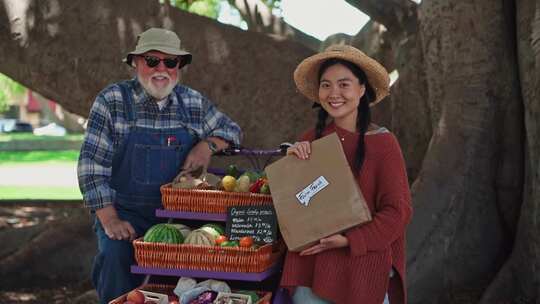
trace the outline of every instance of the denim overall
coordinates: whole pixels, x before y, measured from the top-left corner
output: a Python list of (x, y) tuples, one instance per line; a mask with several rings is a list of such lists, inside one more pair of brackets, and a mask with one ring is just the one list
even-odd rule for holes
[[(191, 134), (185, 126), (166, 129), (156, 129), (137, 126), (137, 118), (130, 86), (125, 82), (120, 84), (130, 131), (113, 157), (112, 168), (111, 186), (116, 192), (116, 198), (114, 206), (121, 220), (128, 221), (134, 228), (138, 237), (143, 236), (146, 230), (153, 225), (164, 221), (155, 217), (155, 209), (162, 207), (159, 187), (163, 184), (171, 182), (179, 171), (188, 153), (194, 144), (195, 136)], [(135, 264), (132, 242), (124, 240), (112, 240), (105, 233), (97, 217), (95, 228), (98, 241), (98, 253), (94, 260), (92, 275), (92, 280), (100, 299), (100, 303), (107, 303), (111, 300), (139, 286), (143, 282), (144, 276), (130, 273), (130, 266)]]

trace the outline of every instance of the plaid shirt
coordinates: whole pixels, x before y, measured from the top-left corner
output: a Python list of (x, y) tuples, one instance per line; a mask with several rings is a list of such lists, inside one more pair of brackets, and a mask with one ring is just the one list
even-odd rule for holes
[[(77, 169), (79, 186), (86, 206), (93, 211), (113, 203), (115, 198), (115, 190), (110, 187), (113, 155), (126, 136), (129, 132), (129, 124), (125, 111), (120, 88), (118, 84), (113, 84), (98, 94), (91, 109), (84, 141), (82, 145)], [(147, 94), (136, 78), (128, 81), (131, 85), (137, 120), (137, 126), (159, 129), (184, 126), (191, 130), (199, 139), (210, 137), (219, 137), (235, 145), (240, 145), (241, 131), (239, 126), (223, 113), (219, 112), (212, 103), (198, 92), (182, 85), (178, 85), (170, 95), (164, 108), (160, 110), (154, 99)]]

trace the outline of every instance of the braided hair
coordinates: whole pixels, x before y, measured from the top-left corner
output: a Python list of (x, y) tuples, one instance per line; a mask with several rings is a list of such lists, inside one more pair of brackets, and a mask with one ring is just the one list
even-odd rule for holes
[[(365, 93), (360, 99), (358, 107), (358, 113), (356, 123), (356, 128), (360, 134), (355, 154), (354, 171), (357, 175), (362, 166), (365, 156), (365, 147), (364, 136), (367, 131), (368, 127), (371, 122), (371, 114), (369, 105), (375, 98), (375, 94), (370, 84), (368, 83), (366, 74), (360, 67), (346, 60), (336, 58), (332, 58), (322, 63), (318, 73), (318, 79), (320, 80), (324, 72), (330, 67), (337, 64), (340, 64), (346, 67), (359, 79), (359, 83), (365, 85)], [(315, 128), (315, 139), (320, 138), (326, 126), (327, 119), (329, 115), (324, 108), (319, 107), (318, 119)]]

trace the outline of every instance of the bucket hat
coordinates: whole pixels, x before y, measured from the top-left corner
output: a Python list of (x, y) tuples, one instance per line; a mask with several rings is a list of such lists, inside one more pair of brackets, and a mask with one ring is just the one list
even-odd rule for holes
[(389, 86), (390, 80), (389, 75), (385, 68), (375, 60), (356, 48), (348, 45), (331, 45), (324, 51), (316, 54), (305, 59), (299, 64), (294, 72), (294, 80), (298, 90), (310, 100), (314, 102), (319, 103), (318, 97), (319, 85), (318, 75), (321, 64), (327, 60), (333, 58), (343, 59), (355, 64), (365, 72), (368, 81), (375, 93), (375, 99), (369, 104), (372, 106), (379, 102), (385, 97), (389, 95)]
[(182, 56), (183, 58), (182, 62), (179, 66), (179, 68), (191, 63), (192, 59), (192, 55), (188, 52), (182, 49), (181, 48), (181, 41), (177, 35), (177, 34), (172, 31), (160, 28), (151, 28), (138, 35), (137, 44), (135, 50), (127, 54), (126, 58), (122, 60), (131, 66), (133, 55), (139, 55), (153, 50), (162, 52), (166, 54)]

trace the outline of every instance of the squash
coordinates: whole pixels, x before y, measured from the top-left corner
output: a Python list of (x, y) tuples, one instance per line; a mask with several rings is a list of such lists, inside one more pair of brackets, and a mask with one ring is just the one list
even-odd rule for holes
[(196, 229), (191, 232), (186, 238), (184, 242), (186, 244), (196, 245), (209, 246), (214, 246), (215, 242), (215, 236), (208, 232), (200, 229)]

